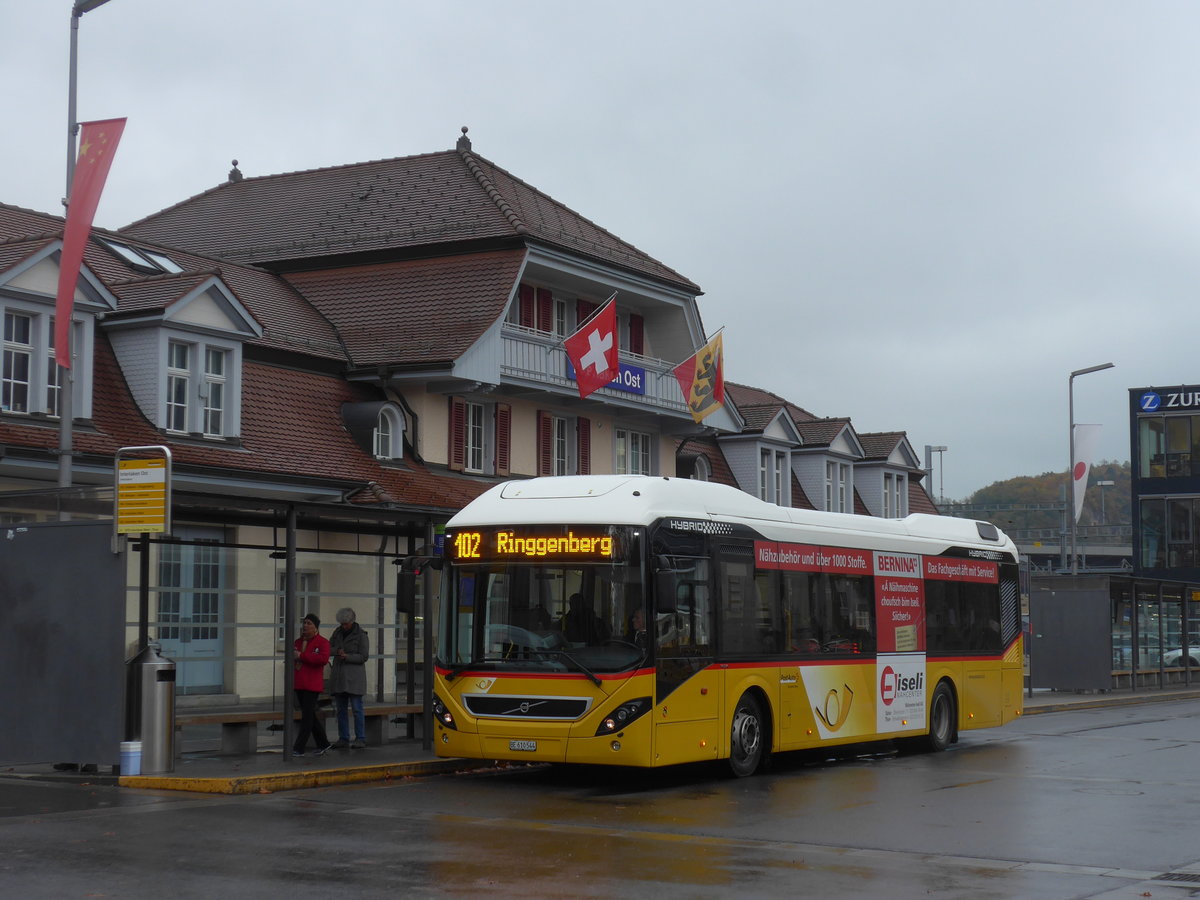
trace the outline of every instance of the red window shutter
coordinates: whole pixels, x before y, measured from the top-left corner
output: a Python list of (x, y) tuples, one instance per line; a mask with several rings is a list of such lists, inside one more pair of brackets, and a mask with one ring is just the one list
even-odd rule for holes
[(453, 471), (463, 471), (465, 467), (465, 448), (466, 404), (463, 399), (450, 397), (448, 451), (448, 468)]
[(536, 308), (537, 321), (536, 326), (539, 331), (550, 332), (553, 328), (553, 294), (549, 289), (538, 288), (536, 292)]
[(577, 301), (577, 315), (576, 328), (580, 327), (599, 307), (595, 304), (581, 299)]
[(629, 352), (639, 355), (644, 355), (644, 319), (641, 315), (633, 314), (629, 314)]
[(534, 328), (535, 324), (535, 292), (532, 286), (521, 284), (518, 289), (519, 307), (519, 317), (518, 324), (524, 327)]
[(590, 420), (581, 416), (577, 421), (577, 462), (578, 474), (585, 475), (590, 474)]
[(553, 439), (552, 416), (547, 411), (538, 411), (537, 416), (537, 475), (542, 476), (552, 474)]
[(497, 476), (506, 476), (510, 474), (511, 418), (511, 406), (507, 404), (497, 403), (495, 411), (495, 471)]

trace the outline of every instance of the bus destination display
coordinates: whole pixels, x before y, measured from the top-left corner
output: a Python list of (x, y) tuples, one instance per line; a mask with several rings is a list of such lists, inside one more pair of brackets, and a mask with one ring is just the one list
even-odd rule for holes
[(448, 554), (452, 562), (463, 563), (523, 560), (528, 561), (601, 562), (613, 561), (616, 549), (616, 539), (604, 529), (567, 527), (554, 529), (502, 528), (464, 529), (452, 531), (448, 536)]

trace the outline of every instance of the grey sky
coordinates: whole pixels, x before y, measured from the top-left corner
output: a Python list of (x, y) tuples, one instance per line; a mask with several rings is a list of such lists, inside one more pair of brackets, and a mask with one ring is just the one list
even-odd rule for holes
[[(1112, 360), (1118, 368), (1076, 380), (1076, 421), (1103, 423), (1100, 458), (1127, 460), (1126, 387), (1200, 382), (1191, 333), (1200, 268), (1200, 135), (1194, 95), (1200, 80), (1200, 5), (1190, 2), (919, 2), (611, 2), (598, 8), (557, 2), (422, 4), (389, 0), (204, 0), (115, 0), (83, 17), (80, 32), (79, 119), (129, 118), (97, 220), (116, 228), (223, 181), (234, 157), (247, 177), (448, 149), (466, 124), (476, 151), (701, 284), (708, 332), (725, 325), (727, 377), (779, 393), (819, 415), (850, 416), (860, 431), (905, 430), (920, 455), (926, 443), (949, 446), (933, 489), (960, 498), (997, 479), (1067, 468), (1067, 377), (1071, 370)], [(0, 78), (5, 86), (5, 139), (0, 142), (0, 201), (56, 213), (65, 188), (67, 60), (71, 0), (0, 0)]]

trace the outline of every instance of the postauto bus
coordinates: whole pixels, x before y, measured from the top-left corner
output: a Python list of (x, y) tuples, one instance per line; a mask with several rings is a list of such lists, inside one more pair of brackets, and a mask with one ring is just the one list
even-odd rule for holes
[(725, 759), (736, 776), (758, 771), (774, 752), (888, 739), (939, 752), (958, 739), (959, 731), (1003, 725), (1022, 713), (1022, 656), (1016, 547), (989, 523), (926, 515), (886, 519), (785, 508), (763, 502), (729, 486), (665, 477), (601, 475), (538, 478), (497, 484), (447, 523), (434, 697), (435, 747), (442, 757), (650, 766)]

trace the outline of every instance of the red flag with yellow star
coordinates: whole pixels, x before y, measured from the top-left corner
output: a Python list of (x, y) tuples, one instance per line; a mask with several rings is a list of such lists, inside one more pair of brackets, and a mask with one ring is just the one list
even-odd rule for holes
[(64, 232), (56, 304), (55, 338), (56, 364), (69, 368), (71, 363), (69, 338), (74, 296), (84, 252), (100, 197), (118, 144), (126, 122), (124, 118), (81, 123), (79, 156), (73, 175)]

